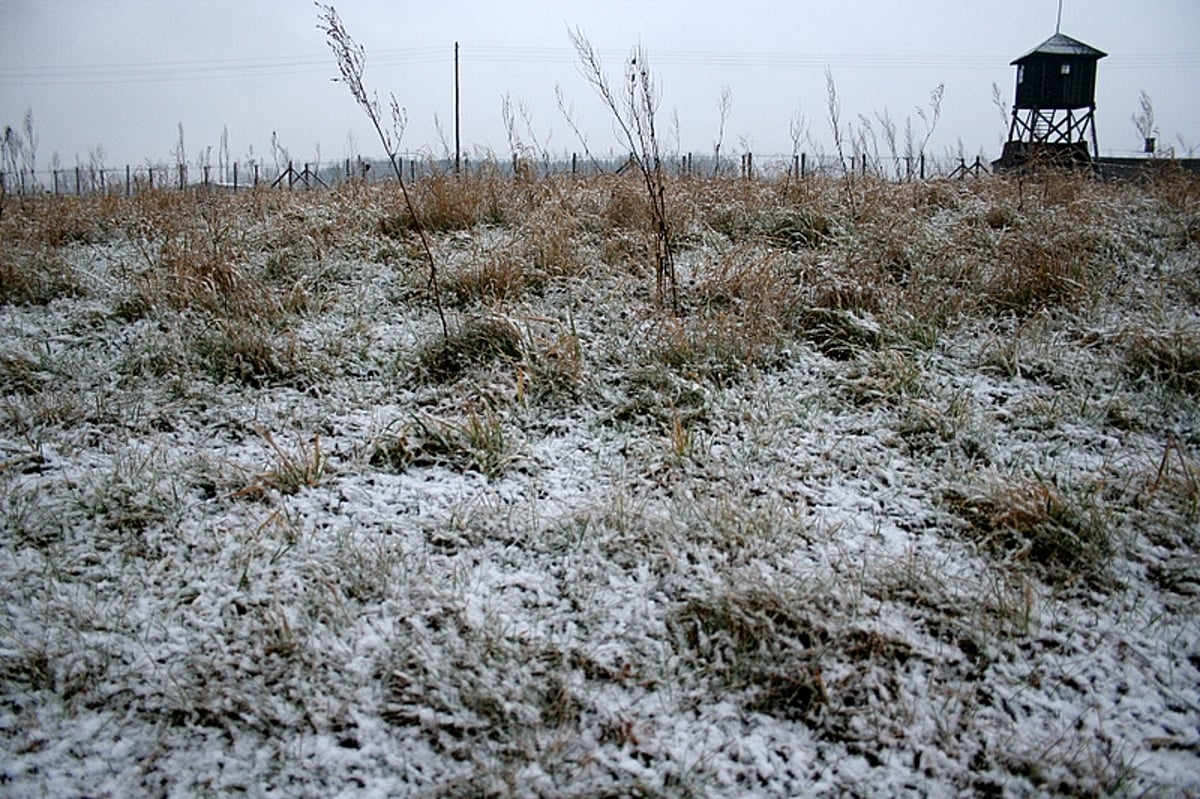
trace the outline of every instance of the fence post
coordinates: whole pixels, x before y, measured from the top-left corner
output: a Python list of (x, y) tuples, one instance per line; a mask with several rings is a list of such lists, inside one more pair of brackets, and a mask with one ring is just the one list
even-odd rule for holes
[(806, 177), (807, 167), (807, 153), (800, 153), (800, 177), (802, 178)]
[(252, 163), (253, 173), (253, 183), (254, 187), (257, 187), (259, 183), (259, 163)]
[(209, 185), (210, 170), (210, 166), (206, 163), (203, 167), (203, 183), (205, 186)]
[(234, 193), (237, 193), (239, 181), (238, 176), (238, 162), (234, 161), (232, 165), (233, 179), (233, 187)]
[(920, 180), (925, 180), (926, 175), (925, 164), (925, 155), (922, 151), (919, 156), (919, 176)]
[(78, 164), (75, 168), (75, 193), (78, 197), (81, 193), (81, 170)]
[(130, 165), (127, 164), (125, 169), (126, 173), (126, 177), (125, 186), (126, 190), (125, 192), (126, 196), (130, 196), (132, 187), (132, 177)]

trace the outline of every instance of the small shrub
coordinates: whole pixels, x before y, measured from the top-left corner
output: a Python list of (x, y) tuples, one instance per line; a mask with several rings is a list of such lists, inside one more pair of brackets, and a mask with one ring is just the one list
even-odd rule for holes
[(820, 665), (821, 656), (831, 643), (830, 634), (821, 623), (810, 615), (806, 602), (794, 602), (787, 592), (759, 589), (741, 591), (719, 591), (687, 602), (671, 619), (672, 626), (681, 643), (698, 658), (700, 669), (713, 671), (733, 689), (747, 693), (744, 701), (750, 709), (783, 717), (816, 722), (829, 700)]
[(829, 307), (813, 307), (799, 314), (793, 323), (803, 339), (811, 343), (825, 356), (838, 361), (852, 360), (863, 353), (878, 350), (884, 341), (877, 323), (869, 316)]
[(500, 421), (494, 415), (471, 412), (463, 421), (440, 419), (426, 415), (415, 416), (397, 430), (386, 432), (373, 443), (368, 454), (368, 461), (371, 465), (401, 472), (411, 468), (441, 466), (460, 471), (474, 471), (491, 478), (501, 475), (517, 457)]
[(45, 305), (57, 299), (83, 296), (86, 292), (77, 274), (67, 263), (59, 251), (48, 249), (24, 250), (0, 246), (0, 305)]
[(1200, 543), (1200, 534), (1196, 529), (1195, 522), (1200, 515), (1200, 461), (1180, 442), (1172, 436), (1168, 440), (1156, 468), (1145, 470), (1134, 482), (1133, 506), (1140, 509), (1157, 506), (1184, 523), (1180, 524), (1172, 520), (1149, 528), (1159, 527), (1161, 531), (1149, 533), (1157, 542), (1174, 547), (1194, 547)]
[(1016, 211), (1009, 207), (1001, 205), (995, 205), (990, 207), (983, 215), (982, 220), (985, 225), (994, 230), (1003, 230), (1013, 228), (1017, 226), (1019, 221), (1019, 217)]
[(262, 323), (245, 320), (216, 320), (193, 343), (192, 348), (205, 370), (216, 382), (232, 381), (256, 388), (268, 386), (304, 383), (309, 375), (295, 337), (277, 331)]
[(876, 353), (871, 353), (860, 363), (854, 364), (847, 372), (844, 385), (851, 399), (857, 404), (866, 406), (875, 405), (899, 405), (904, 400), (911, 400), (925, 396), (928, 392), (925, 370), (911, 354), (897, 349), (886, 349)]
[(832, 223), (826, 215), (814, 211), (799, 209), (763, 220), (760, 224), (763, 234), (769, 240), (780, 246), (793, 250), (818, 247), (827, 242), (832, 237)]
[[(518, 372), (519, 378), (518, 397), (522, 398), (531, 392), (534, 397), (544, 397), (561, 394), (574, 394), (583, 377), (584, 357), (578, 335), (573, 330), (541, 339), (530, 336), (526, 346), (525, 359)], [(527, 389), (526, 380), (531, 384)]]
[(578, 232), (574, 219), (565, 214), (559, 213), (533, 226), (527, 233), (525, 237), (527, 256), (539, 275), (549, 278), (577, 276), (582, 271), (582, 267), (574, 238)]
[(1094, 493), (1066, 494), (1056, 486), (1041, 479), (1008, 481), (1000, 481), (981, 494), (967, 496), (947, 495), (948, 503), (968, 524), (973, 535), (985, 549), (1002, 558), (1005, 563), (1016, 566), (1026, 565), (1057, 585), (1103, 582), (1115, 548), (1112, 534)]
[(29, 395), (38, 393), (65, 376), (58, 366), (45, 357), (38, 357), (19, 351), (0, 353), (0, 394), (6, 395), (11, 394)]
[(300, 442), (293, 452), (283, 449), (269, 432), (260, 429), (259, 434), (264, 438), (277, 457), (275, 464), (258, 477), (257, 485), (275, 490), (284, 495), (293, 495), (305, 487), (315, 487), (320, 483), (328, 468), (328, 460), (321, 450), (320, 435), (315, 435), (311, 446)]
[(513, 253), (501, 252), (486, 257), (479, 263), (465, 266), (447, 274), (443, 281), (443, 288), (450, 303), (459, 306), (475, 304), (495, 306), (514, 301), (526, 291), (541, 285), (540, 275), (530, 271), (524, 262)]
[(1200, 331), (1187, 328), (1179, 328), (1172, 330), (1161, 330), (1141, 329), (1124, 333), (1116, 338), (1123, 349), (1123, 356), (1126, 372), (1136, 378), (1148, 378), (1193, 396), (1200, 396)]
[(500, 359), (520, 360), (522, 356), (522, 335), (511, 321), (496, 316), (468, 322), (445, 337), (437, 339), (419, 352), (418, 369), (429, 379), (435, 382), (451, 381), (459, 377), (468, 369)]
[(695, 382), (681, 377), (660, 364), (650, 364), (632, 371), (626, 379), (627, 399), (613, 412), (613, 418), (622, 421), (652, 420), (660, 426), (673, 428), (677, 420), (689, 424), (703, 417), (707, 411), (707, 395), (703, 387)]
[(783, 339), (779, 323), (771, 317), (746, 315), (732, 309), (680, 319), (668, 319), (661, 325), (653, 342), (655, 359), (686, 377), (710, 381), (722, 385), (736, 379), (750, 369), (766, 366), (772, 362)]
[(997, 251), (989, 273), (980, 288), (982, 300), (994, 310), (1028, 314), (1045, 308), (1072, 307), (1094, 292), (1097, 281), (1087, 247), (1075, 236), (1056, 236), (1054, 231), (1035, 229), (1023, 234), (1005, 238)]
[(620, 177), (612, 182), (606, 205), (602, 212), (602, 216), (611, 227), (619, 229), (636, 230), (646, 229), (651, 224), (651, 211), (644, 192), (632, 178)]

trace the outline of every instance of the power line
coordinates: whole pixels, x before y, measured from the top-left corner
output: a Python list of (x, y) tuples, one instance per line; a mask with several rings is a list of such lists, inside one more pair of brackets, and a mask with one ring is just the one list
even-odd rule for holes
[[(333, 76), (334, 68), (329, 55), (312, 55), (70, 65), (20, 66), (0, 66), (0, 80), (11, 86), (79, 86), (220, 80), (325, 73)], [(660, 65), (777, 69), (835, 68), (840, 69), (897, 70), (918, 69), (991, 70), (1008, 65), (1008, 57), (995, 55), (854, 53), (850, 52), (802, 53), (754, 51), (661, 50), (650, 53), (652, 63)], [(489, 46), (476, 48), (462, 47), (461, 56), (464, 63), (574, 63), (578, 56), (571, 47)], [(1106, 70), (1200, 69), (1200, 52), (1186, 53), (1131, 53), (1114, 55), (1105, 65)], [(432, 64), (449, 65), (454, 57), (441, 46), (379, 50), (368, 53), (368, 69)], [(601, 55), (616, 64), (623, 63), (628, 51), (601, 51)]]

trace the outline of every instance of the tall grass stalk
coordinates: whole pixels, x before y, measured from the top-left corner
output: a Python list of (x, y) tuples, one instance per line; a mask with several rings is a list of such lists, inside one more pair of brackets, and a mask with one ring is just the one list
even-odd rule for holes
[(661, 305), (669, 305), (673, 312), (678, 312), (678, 292), (665, 193), (666, 176), (662, 164), (655, 119), (661, 98), (648, 62), (648, 52), (642, 47), (635, 48), (626, 62), (624, 90), (619, 96), (612, 88), (599, 56), (585, 35), (577, 29), (569, 33), (579, 59), (582, 74), (591, 85), (613, 117), (624, 141), (630, 151), (630, 157), (642, 180), (649, 204), (655, 246), (656, 298)]
[(449, 339), (449, 330), (441, 300), (437, 264), (430, 245), (428, 235), (403, 176), (398, 149), (406, 122), (406, 117), (393, 92), (390, 96), (391, 130), (385, 129), (381, 110), (377, 95), (368, 93), (363, 82), (365, 63), (365, 50), (348, 33), (333, 6), (317, 3), (322, 23), (318, 27), (325, 32), (328, 45), (336, 57), (342, 82), (346, 84), (357, 104), (368, 116), (386, 153), (401, 190), (407, 211), (411, 217), (429, 266), (427, 285), (434, 301), (444, 337)]

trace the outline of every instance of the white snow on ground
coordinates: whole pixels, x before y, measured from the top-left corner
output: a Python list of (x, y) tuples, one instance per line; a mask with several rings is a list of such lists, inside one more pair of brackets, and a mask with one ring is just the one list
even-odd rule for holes
[[(228, 223), (232, 246), (154, 216), (153, 196), (127, 205), (158, 237), (125, 220), (86, 243), (13, 239), (4, 245), (9, 301), (0, 308), (0, 596), (0, 794), (15, 796), (867, 796), (1200, 795), (1200, 414), (1195, 281), (1200, 274), (1196, 199), (1168, 202), (1144, 188), (1086, 187), (1064, 203), (1035, 193), (1013, 222), (1094, 203), (1085, 239), (1107, 283), (1068, 307), (965, 313), (923, 336), (906, 308), (818, 306), (842, 326), (819, 336), (786, 326), (761, 354), (745, 332), (735, 368), (715, 345), (674, 361), (661, 352), (751, 314), (752, 296), (736, 294), (726, 315), (705, 304), (720, 266), (766, 264), (796, 277), (799, 315), (838, 270), (883, 258), (870, 237), (886, 227), (843, 222), (821, 246), (788, 251), (749, 229), (726, 238), (701, 213), (691, 217), (680, 266), (689, 313), (676, 322), (652, 303), (653, 274), (603, 250), (628, 232), (601, 227), (605, 183), (575, 194), (561, 187), (543, 202), (571, 222), (576, 267), (509, 298), (452, 307), (456, 327), (498, 317), (521, 334), (520, 353), (488, 358), (440, 381), (421, 375), (420, 352), (440, 337), (418, 259), (378, 232), (381, 199), (339, 193), (205, 201), (177, 213)], [(268, 290), (307, 300), (265, 327), (218, 304), (174, 300), (157, 284), (179, 244), (214, 247)], [(1009, 207), (1007, 190), (958, 184), (937, 188), (947, 210), (913, 211), (927, 228), (906, 238), (915, 274), (992, 206)], [(439, 256), (452, 274), (517, 252), (547, 224), (538, 205), (508, 226), (437, 235)], [(1066, 544), (1097, 530), (1105, 542), (1074, 561), (1040, 551), (1032, 529), (1044, 517)], [(1154, 335), (1172, 337), (1183, 376), (1133, 366)], [(45, 276), (52, 261), (70, 288), (30, 302), (12, 269)], [(998, 225), (977, 234), (1000, 246), (1016, 233)]]

